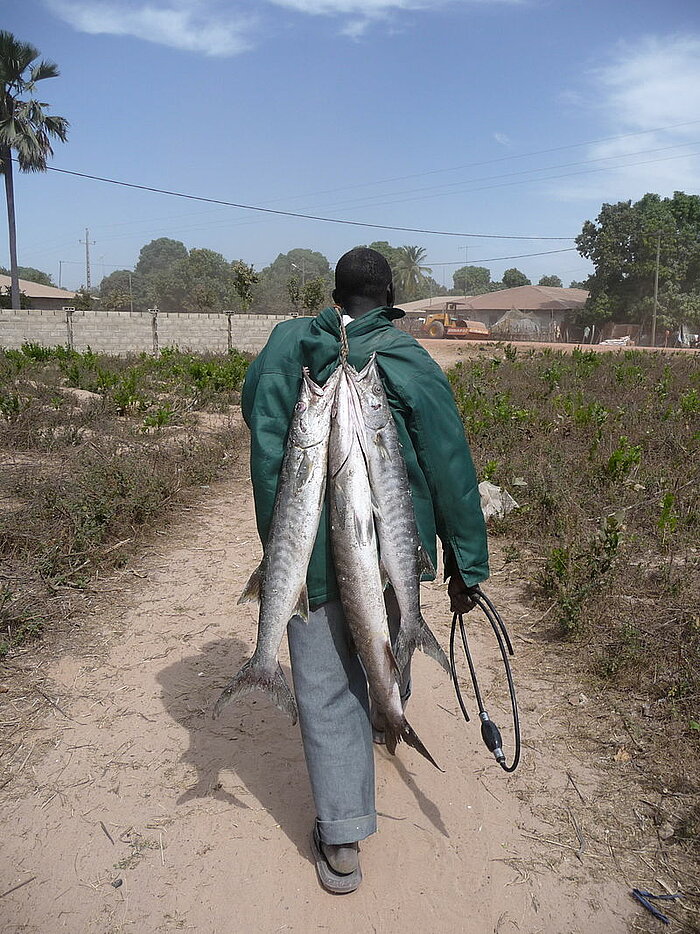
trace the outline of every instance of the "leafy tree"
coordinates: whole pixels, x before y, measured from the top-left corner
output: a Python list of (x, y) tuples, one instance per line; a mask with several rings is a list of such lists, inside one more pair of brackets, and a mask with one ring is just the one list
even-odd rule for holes
[(231, 307), (237, 303), (237, 295), (234, 285), (234, 268), (220, 253), (204, 248), (190, 250), (188, 254), (161, 273), (152, 276), (150, 289), (161, 311), (177, 311), (181, 310), (202, 312), (211, 311), (220, 311)]
[(289, 283), (291, 279), (296, 278), (300, 281), (299, 290), (303, 289), (307, 281), (320, 276), (330, 290), (333, 279), (331, 268), (326, 257), (321, 253), (307, 249), (297, 248), (280, 255), (259, 273), (259, 281), (253, 292), (253, 309), (284, 314), (293, 312), (298, 310), (290, 296)]
[(116, 270), (102, 279), (99, 290), (102, 301), (102, 306), (114, 310), (130, 310), (132, 302), (137, 309), (145, 307), (140, 300), (143, 292), (140, 279), (136, 274), (128, 270)]
[(406, 245), (399, 248), (400, 254), (397, 267), (393, 270), (394, 280), (397, 296), (397, 301), (409, 301), (416, 300), (425, 284), (426, 273), (432, 273), (431, 269), (423, 264), (427, 252), (424, 247)]
[(253, 299), (253, 289), (259, 280), (259, 276), (255, 271), (253, 265), (248, 265), (242, 260), (232, 262), (233, 288), (239, 299), (243, 311), (248, 311)]
[(595, 222), (586, 221), (576, 241), (579, 253), (593, 262), (595, 268), (586, 285), (590, 292), (583, 318), (588, 322), (598, 323), (611, 319), (641, 323), (648, 317), (652, 308), (657, 247), (659, 251), (659, 312), (677, 320), (677, 316), (689, 315), (688, 320), (693, 320), (696, 297), (700, 289), (700, 197), (676, 191), (672, 198), (661, 198), (658, 194), (648, 193), (637, 202), (627, 201), (603, 205)]
[[(51, 275), (33, 267), (17, 266), (18, 278), (24, 280), (47, 286), (54, 287), (54, 283)], [(0, 274), (11, 276), (11, 272), (5, 267), (0, 267)]]
[(147, 301), (154, 301), (155, 295), (152, 288), (156, 277), (166, 276), (177, 264), (188, 257), (188, 252), (183, 242), (167, 238), (157, 238), (142, 247), (134, 272), (144, 292), (143, 298)]
[(459, 268), (453, 274), (454, 294), (469, 295), (477, 295), (486, 293), (492, 290), (491, 275), (490, 270), (485, 267), (467, 265)]
[(561, 278), (555, 275), (543, 275), (540, 279), (538, 283), (539, 286), (552, 287), (556, 287), (560, 288), (564, 286), (563, 285)]
[(569, 288), (576, 289), (588, 289), (587, 281), (580, 280), (572, 280), (569, 285)]
[(386, 258), (392, 270), (392, 276), (401, 263), (402, 255), (401, 248), (390, 245), (387, 241), (375, 241), (366, 245), (366, 248), (375, 250)]
[(81, 288), (76, 291), (74, 300), (73, 301), (73, 307), (80, 310), (89, 310), (93, 308), (95, 303), (93, 294), (85, 287), (81, 285)]
[(328, 283), (323, 277), (317, 276), (305, 283), (300, 292), (300, 298), (302, 306), (312, 315), (316, 314), (320, 307), (325, 304), (328, 292)]
[(531, 281), (521, 271), (516, 268), (509, 268), (503, 273), (502, 282), (504, 288), (513, 288), (532, 284)]
[(38, 82), (59, 75), (58, 67), (54, 63), (44, 60), (37, 63), (39, 51), (29, 43), (22, 42), (9, 32), (0, 30), (0, 170), (4, 176), (8, 221), (12, 307), (20, 307), (17, 255), (14, 187), (12, 152), (16, 152), (20, 172), (46, 171), (48, 158), (53, 154), (51, 139), (66, 141), (69, 124), (65, 118), (46, 114), (47, 103), (38, 100), (34, 95)]
[(299, 278), (296, 276), (291, 276), (287, 283), (287, 293), (296, 313), (298, 313), (301, 301), (301, 291)]

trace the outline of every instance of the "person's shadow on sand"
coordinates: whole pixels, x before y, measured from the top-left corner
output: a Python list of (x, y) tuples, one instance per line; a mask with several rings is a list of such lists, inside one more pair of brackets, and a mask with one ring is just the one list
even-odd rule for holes
[[(287, 718), (263, 697), (255, 694), (225, 709), (218, 720), (212, 720), (212, 708), (222, 689), (250, 655), (251, 647), (235, 637), (209, 642), (197, 653), (188, 656), (162, 670), (158, 677), (165, 709), (174, 720), (188, 730), (190, 745), (181, 760), (196, 769), (196, 780), (177, 798), (178, 805), (197, 798), (212, 798), (242, 809), (255, 805), (255, 799), (268, 810), (282, 830), (303, 856), (310, 860), (308, 840), (315, 813), (298, 726), (293, 726)], [(413, 793), (422, 812), (441, 834), (448, 836), (439, 809), (418, 787), (411, 774), (397, 757), (393, 761), (400, 777)], [(288, 683), (292, 683), (290, 672), (285, 670)]]
[[(259, 803), (268, 810), (283, 831), (308, 859), (308, 842), (314, 811), (299, 731), (286, 717), (263, 698), (255, 695), (225, 709), (218, 720), (212, 720), (212, 708), (221, 690), (250, 654), (250, 647), (240, 640), (230, 638), (207, 643), (200, 652), (188, 656), (162, 670), (158, 676), (162, 689), (162, 701), (169, 715), (189, 731), (189, 747), (181, 759), (196, 769), (196, 781), (177, 798), (178, 805), (199, 798), (212, 798), (244, 810)], [(291, 684), (289, 671), (284, 672)]]

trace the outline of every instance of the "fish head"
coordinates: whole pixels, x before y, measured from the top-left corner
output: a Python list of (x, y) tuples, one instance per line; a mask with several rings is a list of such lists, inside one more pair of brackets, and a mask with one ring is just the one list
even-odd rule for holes
[(352, 371), (351, 376), (357, 389), (364, 423), (371, 430), (379, 430), (386, 425), (391, 418), (389, 403), (384, 389), (376, 359), (376, 355), (372, 354), (366, 366), (360, 371)]
[(328, 434), (331, 410), (333, 405), (338, 378), (336, 370), (322, 388), (311, 377), (307, 368), (303, 369), (301, 386), (294, 409), (290, 431), (292, 442), (299, 447), (307, 447), (318, 444), (325, 439)]

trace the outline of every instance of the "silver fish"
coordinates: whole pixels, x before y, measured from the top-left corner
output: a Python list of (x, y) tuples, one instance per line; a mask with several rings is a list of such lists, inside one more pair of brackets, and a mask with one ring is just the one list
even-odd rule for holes
[(387, 747), (393, 755), (398, 742), (403, 740), (415, 748), (437, 767), (432, 757), (405, 718), (398, 683), (399, 670), (392, 650), (384, 600), (384, 589), (379, 566), (377, 539), (375, 529), (375, 508), (363, 449), (364, 435), (357, 395), (346, 367), (342, 366), (342, 373), (338, 386), (329, 449), (329, 479), (331, 539), (340, 596), (349, 629), (366, 672), (371, 696), (386, 722), (385, 734)]
[(227, 703), (248, 694), (256, 689), (269, 694), (276, 706), (297, 722), (297, 709), (294, 697), (277, 659), (280, 644), (289, 620), (296, 614), (307, 620), (309, 612), (306, 575), (317, 533), (326, 487), (331, 412), (341, 371), (335, 370), (322, 389), (310, 378), (308, 370), (304, 368), (301, 388), (291, 422), (267, 543), (262, 561), (250, 578), (238, 602), (260, 601), (257, 645), (253, 655), (225, 688), (215, 704), (213, 714), (216, 718)]
[(416, 648), (420, 648), (438, 662), (449, 675), (451, 671), (447, 657), (422, 616), (420, 602), (420, 576), (423, 571), (436, 572), (419, 536), (408, 475), (396, 427), (382, 382), (374, 353), (360, 373), (349, 367), (349, 372), (358, 393), (365, 432), (365, 447), (369, 476), (376, 507), (376, 521), (382, 566), (395, 592), (401, 615), (401, 624), (394, 648), (399, 669), (403, 671)]

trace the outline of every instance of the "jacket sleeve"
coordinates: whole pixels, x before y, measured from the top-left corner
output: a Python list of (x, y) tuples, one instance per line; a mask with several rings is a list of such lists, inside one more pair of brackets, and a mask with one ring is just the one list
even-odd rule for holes
[(438, 534), (447, 553), (452, 552), (466, 586), (474, 586), (489, 577), (487, 538), (475, 469), (462, 424), (449, 383), (436, 363), (425, 360), (403, 388), (408, 430), (431, 494)]

